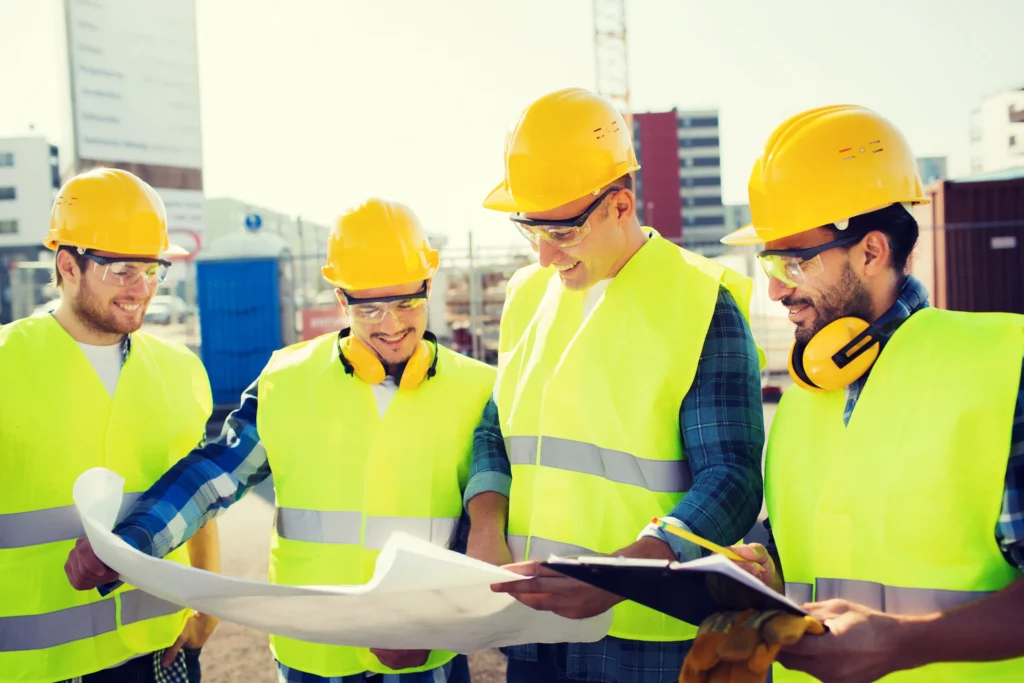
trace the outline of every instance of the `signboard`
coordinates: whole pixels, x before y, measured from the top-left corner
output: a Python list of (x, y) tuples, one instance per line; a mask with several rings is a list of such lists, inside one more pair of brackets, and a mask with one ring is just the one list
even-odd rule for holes
[(302, 327), (301, 341), (310, 340), (327, 333), (336, 332), (348, 326), (348, 321), (344, 320), (341, 314), (340, 307), (331, 307), (309, 308), (301, 309)]
[(194, 0), (174, 0), (170, 2), (140, 2), (136, 0), (65, 0), (68, 61), (76, 155), (82, 159), (195, 169), (202, 168), (200, 112)]

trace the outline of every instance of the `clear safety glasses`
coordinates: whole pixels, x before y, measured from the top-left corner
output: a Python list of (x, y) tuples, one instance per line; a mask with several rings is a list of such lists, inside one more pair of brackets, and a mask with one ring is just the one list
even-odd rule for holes
[(862, 239), (863, 235), (843, 237), (811, 248), (795, 250), (763, 250), (756, 255), (764, 271), (769, 278), (775, 278), (790, 288), (796, 287), (822, 272), (824, 268), (820, 255), (824, 251), (854, 244)]
[(88, 251), (80, 251), (80, 255), (96, 263), (101, 279), (105, 282), (123, 287), (128, 287), (144, 279), (147, 285), (151, 287), (161, 285), (166, 279), (171, 262), (160, 259), (134, 258), (113, 258), (100, 256)]
[(622, 189), (621, 187), (612, 187), (603, 192), (584, 212), (574, 218), (554, 220), (538, 220), (525, 218), (519, 214), (514, 214), (509, 217), (526, 239), (536, 246), (541, 239), (555, 247), (564, 248), (575, 246), (583, 241), (590, 233), (589, 217), (603, 201), (609, 195)]
[(397, 318), (401, 319), (422, 308), (427, 303), (427, 288), (425, 283), (423, 289), (415, 294), (372, 298), (355, 298), (340, 290), (348, 305), (350, 314), (354, 317), (367, 322), (381, 322), (389, 311)]

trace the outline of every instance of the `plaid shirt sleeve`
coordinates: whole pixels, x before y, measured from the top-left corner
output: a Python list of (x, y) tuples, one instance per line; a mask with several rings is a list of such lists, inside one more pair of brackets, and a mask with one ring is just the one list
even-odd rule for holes
[(474, 431), (471, 466), (464, 496), (465, 505), (476, 495), (486, 492), (496, 492), (508, 498), (512, 482), (510, 465), (505, 448), (500, 426), (498, 410), (492, 396), (484, 408), (480, 423)]
[(148, 555), (162, 557), (189, 539), (207, 522), (225, 510), (271, 474), (270, 465), (256, 429), (258, 380), (245, 389), (239, 407), (228, 416), (219, 438), (192, 452), (178, 462), (139, 498), (126, 518), (112, 530), (129, 544)]
[(996, 538), (1007, 560), (1019, 570), (1024, 571), (1024, 363), (1022, 363), (1020, 388), (1016, 399), (1011, 436), (1011, 443), (1001, 511), (997, 524)]
[[(689, 492), (665, 519), (720, 545), (730, 545), (740, 540), (755, 523), (762, 504), (763, 489), (761, 459), (765, 439), (758, 354), (751, 331), (729, 290), (722, 286), (691, 388), (682, 401), (679, 421), (683, 450), (689, 464), (693, 481)], [(689, 561), (709, 553), (689, 542), (650, 524), (640, 535), (656, 537), (670, 545), (679, 561)]]

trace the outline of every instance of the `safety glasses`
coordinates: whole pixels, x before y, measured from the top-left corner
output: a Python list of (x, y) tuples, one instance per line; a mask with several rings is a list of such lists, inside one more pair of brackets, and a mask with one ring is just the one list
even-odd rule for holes
[(80, 255), (96, 263), (101, 279), (105, 282), (123, 287), (131, 286), (143, 279), (149, 287), (158, 286), (166, 280), (171, 262), (160, 259), (134, 258), (113, 258), (100, 256), (88, 251), (79, 251)]
[(423, 307), (427, 301), (427, 287), (425, 283), (421, 291), (411, 295), (399, 295), (386, 297), (366, 298), (355, 298), (340, 290), (348, 306), (351, 316), (367, 322), (381, 322), (389, 311), (397, 318), (407, 316)]
[(758, 253), (757, 257), (764, 271), (769, 278), (774, 278), (791, 288), (796, 287), (824, 271), (824, 267), (820, 254), (831, 249), (852, 245), (863, 239), (864, 235), (842, 237), (818, 246), (797, 250), (766, 250)]
[(583, 241), (590, 233), (589, 217), (608, 196), (625, 188), (617, 187), (611, 187), (601, 194), (584, 212), (573, 218), (555, 220), (551, 219), (543, 220), (528, 219), (519, 214), (514, 214), (509, 218), (515, 224), (524, 237), (534, 245), (538, 245), (541, 239), (555, 247), (564, 248), (574, 246)]

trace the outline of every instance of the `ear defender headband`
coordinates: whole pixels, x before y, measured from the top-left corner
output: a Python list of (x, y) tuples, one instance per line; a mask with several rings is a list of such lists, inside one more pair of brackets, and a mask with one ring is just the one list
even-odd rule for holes
[[(804, 389), (814, 392), (823, 392), (842, 389), (856, 381), (868, 372), (880, 354), (882, 341), (886, 340), (895, 331), (903, 316), (898, 302), (892, 306), (873, 323), (851, 316), (838, 319), (828, 324), (805, 343), (794, 342), (789, 359), (789, 372), (795, 383)], [(917, 286), (904, 289), (903, 295), (913, 312), (923, 304), (921, 294)]]
[[(350, 328), (345, 328), (339, 334), (339, 357), (346, 373), (352, 375), (369, 384), (380, 384), (386, 377), (386, 371), (377, 354), (358, 339), (350, 334)], [(433, 377), (436, 373), (438, 340), (430, 331), (425, 331), (422, 339), (417, 345), (411, 357), (406, 363), (399, 382), (399, 388), (403, 390), (415, 389), (425, 380)], [(434, 345), (434, 353), (429, 349), (428, 341)]]

